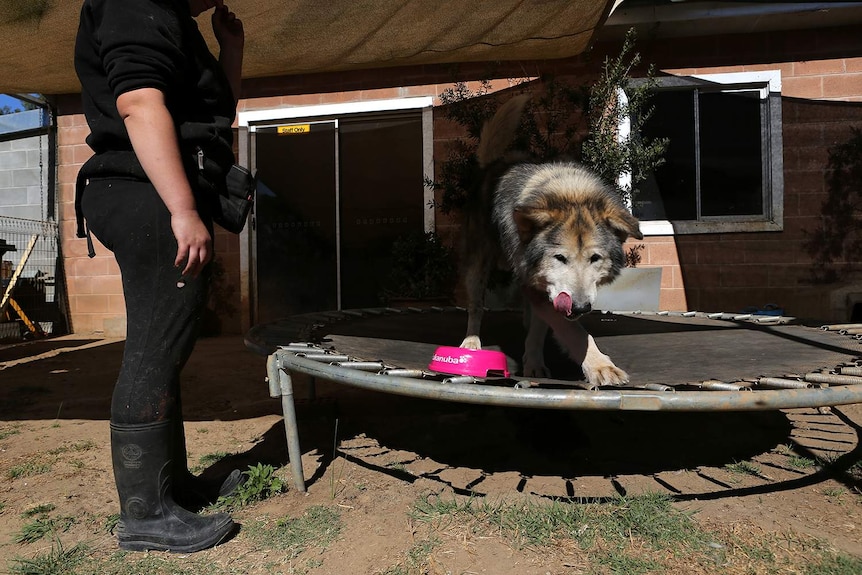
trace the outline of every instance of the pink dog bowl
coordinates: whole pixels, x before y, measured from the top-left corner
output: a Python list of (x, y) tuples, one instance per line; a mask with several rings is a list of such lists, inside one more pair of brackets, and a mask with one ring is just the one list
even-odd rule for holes
[(481, 350), (472, 350), (464, 348), (442, 346), (437, 348), (428, 367), (429, 370), (440, 373), (463, 375), (478, 377), (487, 377), (501, 374), (505, 377), (509, 376), (505, 354), (499, 351)]

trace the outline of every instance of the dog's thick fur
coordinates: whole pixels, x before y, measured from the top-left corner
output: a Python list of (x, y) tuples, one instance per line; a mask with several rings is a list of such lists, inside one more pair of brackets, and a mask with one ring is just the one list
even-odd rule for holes
[(485, 293), (491, 271), (502, 259), (511, 269), (527, 300), (528, 329), (523, 360), (523, 374), (528, 377), (549, 377), (543, 354), (544, 343), (549, 327), (571, 358), (579, 363), (588, 382), (595, 385), (619, 385), (628, 382), (628, 374), (615, 366), (608, 356), (599, 351), (592, 337), (574, 320), (590, 311), (600, 285), (613, 281), (624, 266), (623, 242), (629, 237), (642, 238), (638, 222), (621, 203), (616, 194), (588, 169), (571, 162), (541, 163), (512, 163), (503, 156), (512, 141), (528, 96), (516, 96), (505, 103), (483, 129), (477, 154), (484, 176), (481, 186), (469, 197), (465, 210), (463, 263), (468, 301), (468, 332), (460, 347), (481, 349), (480, 331)]

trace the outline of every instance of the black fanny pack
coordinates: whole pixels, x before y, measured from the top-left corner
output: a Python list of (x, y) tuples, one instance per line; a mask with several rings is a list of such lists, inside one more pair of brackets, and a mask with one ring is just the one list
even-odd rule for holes
[(246, 223), (253, 204), (257, 185), (256, 175), (240, 165), (235, 164), (231, 166), (227, 173), (222, 176), (222, 171), (216, 167), (212, 170), (202, 150), (198, 149), (196, 153), (199, 174), (206, 182), (212, 193), (213, 202), (210, 207), (214, 222), (227, 231), (238, 234), (242, 231)]

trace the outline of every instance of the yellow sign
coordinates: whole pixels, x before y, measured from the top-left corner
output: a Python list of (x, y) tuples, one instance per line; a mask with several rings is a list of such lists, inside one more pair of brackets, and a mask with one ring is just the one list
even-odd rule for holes
[(310, 124), (297, 124), (295, 125), (290, 125), (280, 126), (276, 129), (278, 134), (301, 134), (310, 132)]

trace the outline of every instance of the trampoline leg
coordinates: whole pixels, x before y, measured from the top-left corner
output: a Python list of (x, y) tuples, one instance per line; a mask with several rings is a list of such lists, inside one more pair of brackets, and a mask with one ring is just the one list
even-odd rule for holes
[(277, 357), (271, 356), (268, 367), (271, 391), (275, 391), (272, 379), (277, 379), (277, 389), (281, 397), (289, 459), (295, 488), (301, 493), (305, 493), (306, 489), (301, 458), (301, 453), (298, 435), (298, 429), (293, 392), (292, 379), (289, 373), (279, 368)]

